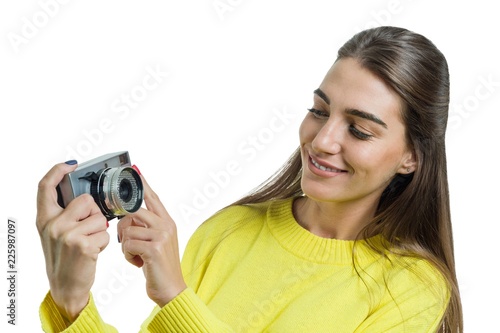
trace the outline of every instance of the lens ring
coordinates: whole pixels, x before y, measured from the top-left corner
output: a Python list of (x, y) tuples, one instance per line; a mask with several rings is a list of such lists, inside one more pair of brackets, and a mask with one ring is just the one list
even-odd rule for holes
[[(140, 207), (143, 199), (142, 194), (142, 182), (139, 175), (134, 169), (126, 167), (119, 172), (115, 173), (116, 177), (116, 191), (112, 192), (115, 197), (115, 201), (119, 203), (122, 208), (129, 213), (137, 211)], [(122, 186), (128, 189), (127, 197), (123, 198), (120, 189)]]
[(132, 167), (121, 167), (117, 168), (111, 168), (104, 170), (101, 175), (102, 181), (100, 180), (104, 200), (103, 204), (110, 213), (114, 216), (122, 216), (136, 211), (141, 207), (143, 200), (143, 186), (142, 181), (138, 173)]

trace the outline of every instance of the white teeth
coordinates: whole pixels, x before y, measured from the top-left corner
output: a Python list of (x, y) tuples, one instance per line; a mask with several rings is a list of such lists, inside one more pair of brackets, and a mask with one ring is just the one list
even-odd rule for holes
[(335, 172), (342, 172), (342, 170), (339, 170), (326, 167), (321, 165), (317, 162), (315, 160), (311, 159), (312, 163), (319, 169), (324, 171)]

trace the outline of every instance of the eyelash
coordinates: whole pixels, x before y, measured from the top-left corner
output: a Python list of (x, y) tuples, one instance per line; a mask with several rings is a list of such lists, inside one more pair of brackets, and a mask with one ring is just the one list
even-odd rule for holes
[[(374, 136), (373, 135), (367, 134), (357, 129), (354, 125), (355, 124), (349, 124), (349, 129), (352, 135), (361, 140), (365, 140), (365, 141), (370, 139)], [(328, 113), (317, 109), (312, 108), (307, 110), (312, 113), (315, 118), (320, 119), (324, 119), (329, 117)]]
[(329, 116), (330, 115), (326, 112), (321, 111), (317, 109), (311, 108), (307, 110), (312, 113), (315, 117), (319, 119), (324, 118), (328, 118)]

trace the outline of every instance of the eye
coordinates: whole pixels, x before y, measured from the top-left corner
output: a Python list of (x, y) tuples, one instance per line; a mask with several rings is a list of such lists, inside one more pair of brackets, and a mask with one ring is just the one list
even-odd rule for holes
[(357, 138), (361, 140), (368, 140), (372, 138), (374, 136), (366, 133), (361, 131), (354, 126), (354, 124), (351, 124), (349, 127), (350, 132)]
[(307, 110), (312, 113), (314, 116), (315, 117), (319, 119), (325, 119), (329, 117), (329, 113), (327, 112), (326, 112), (313, 108)]

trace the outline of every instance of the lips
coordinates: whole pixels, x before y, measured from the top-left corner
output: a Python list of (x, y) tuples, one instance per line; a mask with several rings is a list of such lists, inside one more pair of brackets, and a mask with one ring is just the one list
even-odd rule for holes
[(335, 173), (337, 174), (342, 173), (346, 173), (347, 171), (348, 170), (339, 169), (339, 168), (317, 158), (310, 155), (309, 157), (310, 163), (314, 166), (316, 170), (319, 170), (328, 173)]

